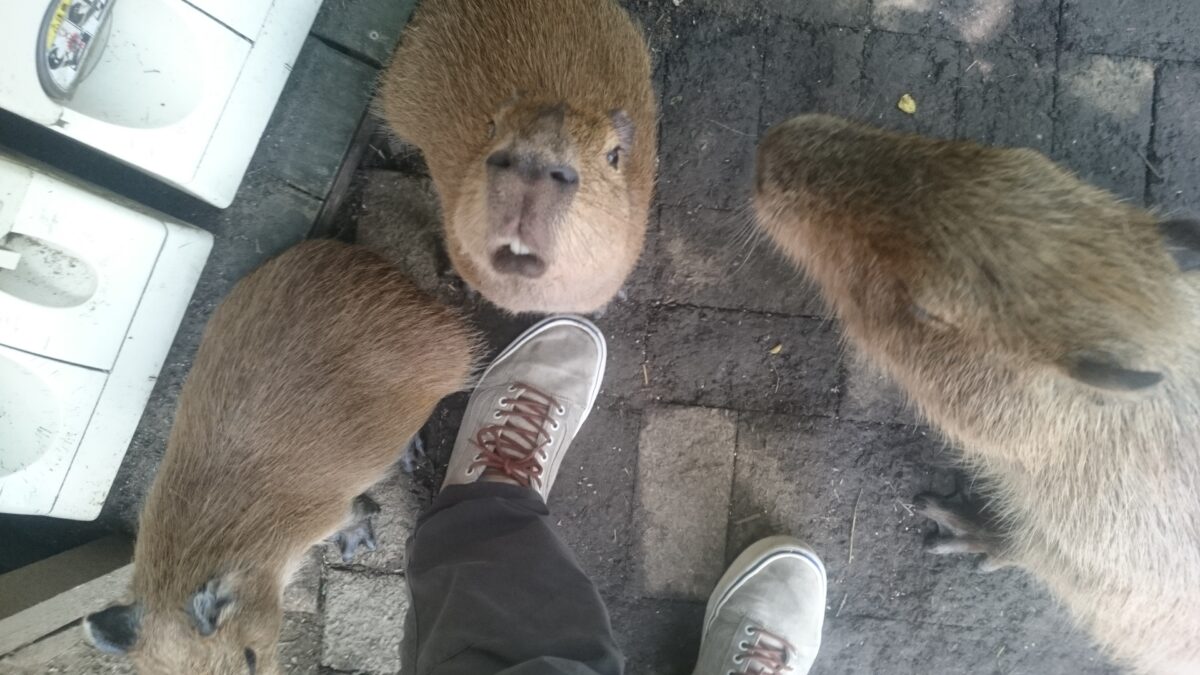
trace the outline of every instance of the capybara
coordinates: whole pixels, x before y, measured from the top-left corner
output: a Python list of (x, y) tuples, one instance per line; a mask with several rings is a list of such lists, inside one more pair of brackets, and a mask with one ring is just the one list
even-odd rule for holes
[(456, 272), (487, 299), (510, 312), (589, 312), (602, 308), (616, 295), (639, 258), (643, 246), (657, 160), (657, 106), (652, 86), (648, 49), (639, 28), (614, 0), (423, 0), (391, 64), (381, 78), (377, 109), (394, 133), (421, 149), (440, 197), (447, 252)]
[(935, 552), (986, 552), (988, 565), (1018, 564), (1044, 581), (1117, 661), (1140, 673), (1200, 674), (1200, 272), (1200, 223), (1162, 218), (1088, 185), (1033, 150), (998, 148), (891, 133), (824, 116), (803, 116), (771, 129), (759, 147), (755, 203), (760, 226), (819, 286), (851, 343), (895, 380), (930, 422), (960, 446), (967, 465), (981, 477), (991, 509), (989, 528), (959, 503), (927, 496), (919, 505), (949, 535), (936, 543)]
[(181, 394), (166, 453), (140, 517), (130, 601), (88, 616), (83, 625), (93, 643), (108, 652), (128, 653), (141, 674), (245, 675), (278, 673), (276, 650), (281, 621), (281, 592), (311, 546), (335, 535), (346, 557), (359, 545), (373, 546), (369, 517), (378, 507), (359, 495), (384, 476), (441, 398), (464, 387), (473, 365), (474, 336), (456, 315), (424, 296), (386, 262), (362, 248), (331, 242), (308, 242), (290, 249), (241, 281), (213, 315)]

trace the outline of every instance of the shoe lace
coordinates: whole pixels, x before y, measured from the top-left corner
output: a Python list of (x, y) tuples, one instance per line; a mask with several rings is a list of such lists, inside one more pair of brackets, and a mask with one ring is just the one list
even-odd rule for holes
[(562, 415), (566, 410), (556, 399), (534, 387), (518, 382), (508, 387), (509, 396), (501, 397), (492, 417), (503, 421), (480, 428), (471, 442), (478, 452), (467, 472), (472, 473), (481, 467), (486, 475), (502, 475), (529, 489), (541, 485), (544, 461), (549, 457), (544, 448), (553, 442), (550, 431), (559, 429), (559, 422), (552, 418), (552, 414)]
[(747, 675), (777, 675), (794, 670), (787, 664), (790, 653), (796, 653), (795, 647), (781, 636), (757, 627), (750, 626), (745, 629), (749, 635), (756, 636), (753, 642), (746, 640), (739, 643), (739, 651), (732, 659), (737, 665), (745, 665), (740, 672)]

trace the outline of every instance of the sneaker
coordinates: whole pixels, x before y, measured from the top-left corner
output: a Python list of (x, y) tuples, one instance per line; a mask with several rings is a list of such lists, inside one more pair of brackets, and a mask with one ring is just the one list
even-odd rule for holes
[(707, 605), (700, 653), (694, 675), (782, 674), (803, 675), (812, 667), (820, 645), (826, 598), (826, 571), (820, 558), (802, 542), (791, 537), (779, 536), (762, 540), (752, 545), (736, 559), (719, 581)]
[(600, 389), (606, 362), (606, 343), (600, 330), (587, 319), (571, 316), (550, 317), (529, 329), (498, 356), (482, 375), (469, 402), (450, 460), (443, 486), (473, 483), (481, 479), (511, 483), (533, 489), (546, 499), (560, 467), (563, 456), (589, 414)]

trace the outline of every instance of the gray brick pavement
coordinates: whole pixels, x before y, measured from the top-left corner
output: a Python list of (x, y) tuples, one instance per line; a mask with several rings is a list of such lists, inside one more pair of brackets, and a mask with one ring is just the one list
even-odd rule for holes
[[(971, 559), (932, 557), (922, 550), (932, 527), (911, 513), (911, 497), (927, 489), (947, 493), (969, 484), (954, 465), (954, 453), (907, 409), (894, 385), (843, 355), (837, 327), (798, 273), (747, 234), (754, 145), (765, 129), (800, 112), (819, 111), (849, 116), (894, 129), (1038, 148), (1102, 186), (1174, 212), (1200, 208), (1200, 88), (1199, 11), (1187, 0), (1162, 0), (1157, 11), (1140, 11), (1127, 0), (839, 0), (823, 3), (788, 0), (627, 0), (650, 34), (662, 102), (661, 177), (646, 250), (627, 294), (598, 319), (610, 345), (610, 363), (598, 407), (567, 458), (550, 502), (555, 524), (601, 589), (629, 657), (631, 674), (683, 675), (692, 668), (706, 595), (725, 564), (757, 537), (789, 531), (810, 541), (824, 557), (831, 573), (825, 644), (814, 673), (1115, 673), (1038, 584), (1015, 570), (979, 576)], [(467, 397), (459, 394), (438, 410), (425, 432), (430, 458), (413, 477), (396, 476), (373, 492), (385, 507), (379, 526), (381, 550), (348, 566), (332, 557), (306, 568), (286, 601), (284, 664), (293, 673), (397, 672), (404, 611), (403, 545), (417, 511), (439, 483)], [(360, 241), (376, 247), (477, 322), (496, 351), (533, 320), (502, 315), (466, 293), (446, 269), (438, 238), (436, 204), (426, 179), (385, 169), (362, 174), (364, 190), (354, 212)], [(915, 116), (899, 112), (895, 103), (906, 92), (918, 101)], [(395, 163), (411, 173), (411, 157)]]
[(400, 672), (401, 662), (400, 647), (404, 631), (404, 622), (408, 607), (408, 594), (403, 577), (390, 575), (377, 576), (369, 574), (335, 570), (329, 572), (325, 587), (325, 611), (322, 638), (322, 664), (336, 670), (360, 672), (375, 675), (390, 675)]
[(737, 429), (737, 414), (725, 410), (691, 407), (666, 407), (649, 409), (640, 435), (637, 479), (638, 517), (641, 532), (639, 553), (643, 594), (654, 598), (705, 601), (724, 569), (726, 531)]

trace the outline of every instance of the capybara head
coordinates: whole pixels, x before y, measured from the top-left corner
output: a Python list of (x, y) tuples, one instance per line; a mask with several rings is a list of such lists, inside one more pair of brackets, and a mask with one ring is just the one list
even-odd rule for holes
[[(1085, 183), (1033, 150), (995, 148), (886, 132), (829, 116), (799, 116), (769, 131), (759, 148), (755, 202), (761, 228), (816, 281), (852, 340), (895, 374), (923, 371), (923, 379), (936, 381), (937, 370), (957, 370), (962, 363), (1003, 363), (1006, 372), (1046, 372), (1106, 391), (1133, 391), (1154, 388), (1170, 365), (1171, 345), (1196, 338), (1178, 329), (1184, 295), (1178, 275), (1197, 266), (1200, 227), (1192, 221), (1164, 221)], [(996, 373), (978, 375), (994, 382)]]
[(463, 256), (469, 264), (455, 264), (466, 280), (491, 300), (512, 311), (592, 311), (615, 294), (643, 245), (645, 215), (636, 213), (630, 195), (629, 156), (639, 136), (633, 120), (621, 109), (598, 113), (573, 109), (564, 103), (519, 98), (503, 105), (487, 123), (487, 144), (468, 170), (454, 212), (446, 215), (452, 257)]
[(157, 589), (153, 597), (140, 597), (131, 604), (114, 606), (85, 617), (83, 624), (86, 635), (97, 648), (108, 653), (127, 655), (141, 675), (176, 675), (183, 672), (201, 675), (276, 675), (279, 671), (276, 654), (281, 618), (277, 585), (268, 580), (251, 581), (251, 575), (234, 572), (213, 577), (190, 591), (182, 587)]

